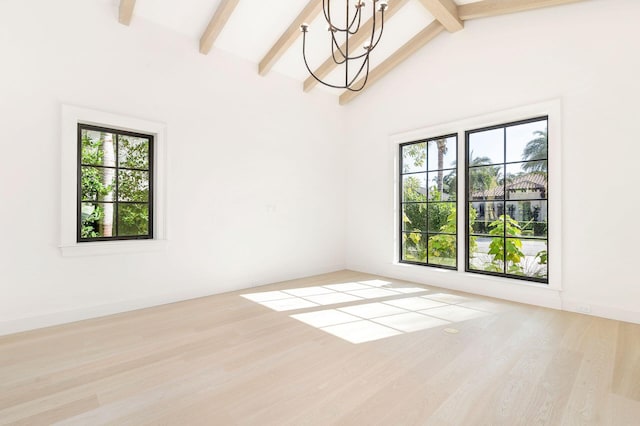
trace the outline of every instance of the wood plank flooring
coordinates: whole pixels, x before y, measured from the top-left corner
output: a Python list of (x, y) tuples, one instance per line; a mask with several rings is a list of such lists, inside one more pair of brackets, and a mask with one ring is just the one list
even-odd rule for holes
[(621, 322), (497, 300), (348, 271), (332, 273), (29, 332), (0, 337), (0, 424), (36, 425), (320, 425), (640, 425), (640, 325)]

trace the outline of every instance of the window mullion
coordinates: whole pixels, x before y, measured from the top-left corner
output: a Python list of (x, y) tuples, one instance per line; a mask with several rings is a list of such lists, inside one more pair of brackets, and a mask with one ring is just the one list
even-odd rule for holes
[(115, 174), (114, 178), (115, 182), (115, 188), (114, 197), (115, 195), (114, 204), (114, 210), (115, 212), (114, 217), (114, 221), (115, 237), (119, 236), (119, 231), (118, 227), (119, 219), (119, 139), (120, 135), (116, 133), (115, 136)]

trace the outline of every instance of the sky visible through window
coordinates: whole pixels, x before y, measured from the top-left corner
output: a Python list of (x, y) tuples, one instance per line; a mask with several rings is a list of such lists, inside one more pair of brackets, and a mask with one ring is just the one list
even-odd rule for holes
[[(506, 162), (515, 162), (524, 161), (523, 153), (527, 143), (536, 137), (535, 131), (547, 131), (547, 120), (545, 120), (513, 126), (507, 127)], [(504, 148), (503, 144), (495, 143), (498, 139), (503, 142), (504, 129), (500, 128), (494, 130), (472, 133), (472, 137), (470, 143), (470, 162), (473, 158), (486, 157), (491, 158), (491, 163), (502, 163), (505, 159)]]

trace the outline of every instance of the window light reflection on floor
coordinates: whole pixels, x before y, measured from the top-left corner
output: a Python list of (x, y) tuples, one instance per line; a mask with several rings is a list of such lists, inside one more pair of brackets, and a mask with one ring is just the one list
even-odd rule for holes
[[(474, 300), (463, 296), (443, 293), (432, 293), (427, 288), (408, 285), (401, 285), (381, 280), (362, 281), (246, 294), (241, 296), (276, 311), (285, 311), (315, 308), (330, 305), (350, 303), (350, 305), (295, 314), (290, 317), (350, 342), (356, 344), (482, 317), (492, 313), (470, 307), (459, 305)], [(369, 302), (370, 299), (383, 299), (375, 302)]]

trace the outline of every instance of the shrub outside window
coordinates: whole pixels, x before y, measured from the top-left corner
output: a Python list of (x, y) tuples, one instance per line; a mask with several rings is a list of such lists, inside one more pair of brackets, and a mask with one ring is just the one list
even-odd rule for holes
[(78, 161), (77, 242), (114, 240), (153, 239), (153, 136), (149, 135), (82, 124), (78, 124)]
[(435, 138), (401, 144), (400, 148), (400, 258), (401, 262), (455, 269), (457, 265), (457, 210), (456, 206), (457, 186), (457, 135), (447, 135)]

